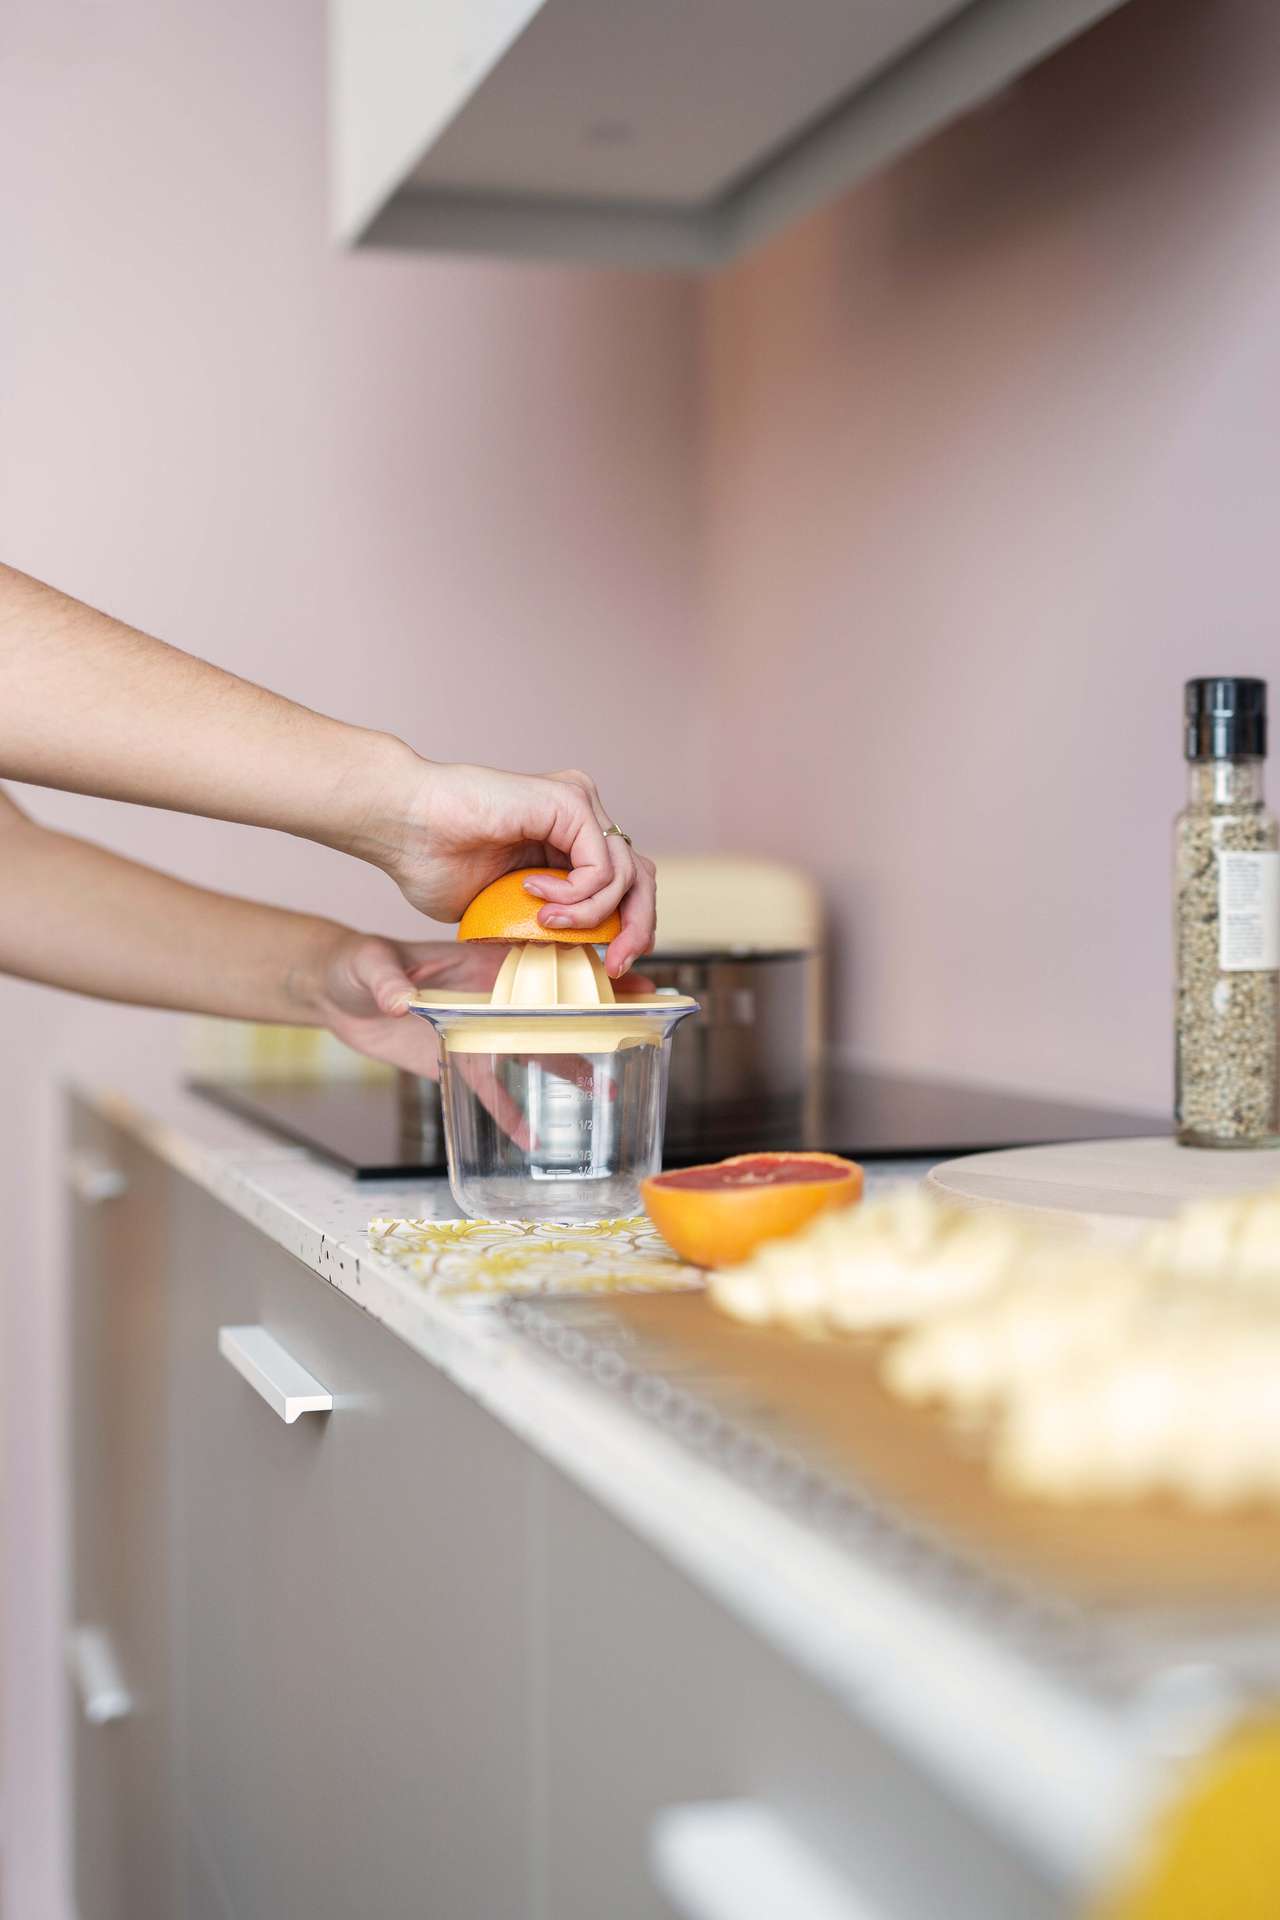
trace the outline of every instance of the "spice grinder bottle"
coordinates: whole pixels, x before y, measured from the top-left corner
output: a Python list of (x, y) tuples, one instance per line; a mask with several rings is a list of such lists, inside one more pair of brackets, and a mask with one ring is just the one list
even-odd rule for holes
[(1176, 822), (1175, 879), (1176, 1004), (1175, 1065), (1177, 1135), (1182, 1144), (1204, 1147), (1255, 1147), (1280, 1145), (1280, 831), (1263, 798), (1266, 745), (1266, 682), (1248, 677), (1192, 679), (1185, 687), (1185, 748), (1189, 777), (1188, 804)]

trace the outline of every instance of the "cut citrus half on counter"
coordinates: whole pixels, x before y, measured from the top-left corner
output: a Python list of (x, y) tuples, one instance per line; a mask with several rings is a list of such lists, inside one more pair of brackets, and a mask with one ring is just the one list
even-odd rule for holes
[(574, 945), (607, 945), (620, 933), (621, 921), (616, 911), (594, 927), (549, 928), (542, 925), (536, 916), (549, 903), (525, 892), (525, 882), (533, 877), (565, 879), (564, 870), (540, 867), (506, 873), (481, 891), (467, 907), (457, 928), (459, 941), (541, 942)]
[(642, 1184), (642, 1195), (649, 1218), (676, 1252), (695, 1265), (715, 1268), (735, 1264), (747, 1258), (762, 1242), (796, 1233), (821, 1212), (853, 1204), (862, 1196), (863, 1172), (855, 1162), (822, 1152), (769, 1152), (739, 1155), (713, 1164), (678, 1169), (651, 1177)]

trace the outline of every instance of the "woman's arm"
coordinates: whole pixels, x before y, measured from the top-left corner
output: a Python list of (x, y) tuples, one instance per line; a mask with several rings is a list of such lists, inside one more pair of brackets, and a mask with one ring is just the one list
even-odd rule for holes
[(36, 784), (276, 828), (333, 843), (357, 839), (381, 786), (392, 782), (396, 743), (388, 737), (330, 720), (122, 624), (10, 568), (0, 566), (0, 774)]
[(456, 919), (481, 886), (515, 867), (544, 864), (568, 869), (542, 886), (546, 924), (592, 925), (619, 906), (624, 928), (607, 955), (611, 973), (622, 973), (652, 943), (654, 915), (653, 869), (615, 834), (593, 782), (578, 771), (542, 777), (425, 761), (394, 736), (334, 721), (134, 630), (8, 567), (0, 569), (0, 775), (43, 785), (279, 829), (331, 845), (383, 868), (417, 908), (439, 919)]
[(273, 1023), (324, 1025), (357, 1050), (419, 1072), (433, 1071), (434, 1041), (422, 1022), (403, 1017), (407, 998), (416, 984), (487, 986), (500, 964), (501, 950), (448, 943), (400, 943), (351, 931), (333, 922), (199, 889), (80, 840), (41, 828), (0, 790), (0, 971), (102, 998)]

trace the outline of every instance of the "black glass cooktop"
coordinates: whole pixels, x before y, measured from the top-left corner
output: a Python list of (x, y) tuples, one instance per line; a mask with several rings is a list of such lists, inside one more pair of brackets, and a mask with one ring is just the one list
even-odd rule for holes
[[(808, 1146), (864, 1159), (922, 1155), (943, 1156), (1007, 1147), (1168, 1133), (1168, 1119), (972, 1087), (836, 1067), (824, 1074), (812, 1100), (789, 1111), (776, 1108), (718, 1114), (711, 1110), (668, 1131), (665, 1164), (680, 1165), (754, 1148)], [(437, 1116), (429, 1097), (419, 1113), (394, 1085), (363, 1083), (193, 1082), (193, 1090), (280, 1136), (313, 1149), (358, 1179), (373, 1180), (440, 1173), (444, 1168)]]

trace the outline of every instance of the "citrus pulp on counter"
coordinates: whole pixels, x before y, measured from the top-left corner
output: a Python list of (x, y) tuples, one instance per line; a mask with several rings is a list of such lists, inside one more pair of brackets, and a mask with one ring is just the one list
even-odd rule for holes
[(543, 942), (574, 945), (607, 945), (620, 933), (621, 921), (616, 911), (595, 927), (546, 927), (537, 920), (538, 912), (550, 903), (526, 892), (524, 883), (533, 878), (566, 879), (565, 871), (546, 867), (534, 867), (505, 874), (478, 893), (463, 913), (458, 928), (459, 941)]
[(797, 1232), (818, 1214), (856, 1202), (862, 1194), (863, 1170), (852, 1161), (822, 1152), (768, 1153), (736, 1155), (721, 1162), (675, 1170), (651, 1177), (642, 1184), (642, 1197), (650, 1218), (670, 1245), (685, 1259), (702, 1267), (719, 1267), (743, 1261), (760, 1243)]

